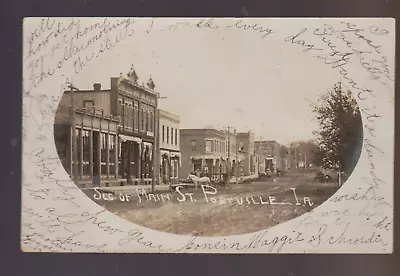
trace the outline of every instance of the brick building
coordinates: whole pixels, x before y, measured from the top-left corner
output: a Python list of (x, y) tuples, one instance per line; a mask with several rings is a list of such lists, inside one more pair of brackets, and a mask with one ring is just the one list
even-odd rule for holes
[[(130, 72), (125, 76), (121, 75), (118, 77), (111, 78), (111, 89), (102, 89), (101, 83), (95, 83), (92, 90), (80, 90), (74, 93), (73, 102), (77, 109), (94, 110), (101, 110), (103, 116), (110, 116), (117, 119), (113, 123), (117, 122), (117, 128), (114, 133), (119, 136), (115, 138), (117, 156), (116, 165), (117, 178), (122, 185), (126, 183), (131, 184), (151, 184), (152, 180), (157, 177), (154, 173), (156, 149), (155, 143), (156, 115), (158, 95), (154, 90), (155, 86), (153, 80), (150, 78), (146, 85), (138, 83), (138, 77), (133, 67)], [(71, 93), (66, 90), (66, 94)]]
[[(84, 187), (89, 186), (98, 186), (102, 185), (109, 186), (118, 185), (117, 147), (118, 141), (117, 131), (118, 119), (110, 114), (106, 115), (104, 110), (97, 109), (93, 106), (85, 106), (84, 101), (75, 100), (73, 105), (74, 96), (71, 97), (71, 92), (67, 92), (62, 95), (56, 114), (54, 124), (54, 136), (56, 149), (62, 164), (64, 168), (78, 186)], [(73, 144), (76, 148), (76, 152), (73, 154)], [(75, 137), (73, 137), (73, 131), (75, 131)]]
[(259, 169), (257, 156), (256, 155), (255, 146), (254, 135), (255, 134), (250, 131), (249, 132), (239, 133), (238, 132), (236, 138), (238, 145), (238, 152), (244, 156), (243, 161), (243, 174), (246, 176), (251, 175), (258, 174)]
[(158, 109), (159, 127), (159, 143), (160, 171), (160, 182), (164, 184), (177, 184), (178, 182), (179, 169), (181, 162), (180, 145), (180, 141), (179, 134), (180, 136), (179, 125), (180, 121), (179, 116), (163, 110)]
[(222, 174), (227, 173), (234, 175), (240, 172), (244, 157), (243, 153), (237, 151), (236, 134), (235, 132), (230, 132), (213, 129), (180, 129), (180, 147), (182, 158), (182, 165), (180, 169), (180, 178), (187, 178), (188, 174), (193, 173), (204, 173), (210, 176), (215, 181), (221, 180)]
[(120, 138), (118, 161), (119, 165), (119, 177), (127, 180), (128, 183), (139, 184), (151, 184), (153, 176), (155, 164), (154, 164), (156, 152), (155, 139), (156, 115), (158, 95), (154, 90), (155, 86), (150, 76), (147, 85), (138, 83), (138, 77), (133, 67), (130, 72), (125, 76), (115, 77), (111, 78), (110, 108), (111, 114), (121, 117), (120, 118), (118, 129)]
[(259, 155), (261, 158), (265, 160), (265, 167), (266, 171), (276, 172), (277, 169), (282, 170), (287, 170), (287, 162), (286, 158), (282, 154), (281, 149), (281, 145), (275, 141), (271, 141), (266, 140), (262, 141), (256, 141), (255, 144), (256, 151)]

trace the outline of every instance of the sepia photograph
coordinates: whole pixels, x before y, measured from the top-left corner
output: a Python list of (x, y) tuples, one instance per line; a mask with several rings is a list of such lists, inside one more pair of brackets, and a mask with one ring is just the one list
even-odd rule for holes
[(373, 252), (390, 253), (392, 245), (393, 198), (394, 44), (394, 21), (382, 19), (330, 19), (146, 18), (36, 18), (23, 22), (27, 32), (24, 41), (24, 154), (22, 208), (22, 243), (29, 251), (152, 252), (262, 252), (318, 253), (323, 252)]

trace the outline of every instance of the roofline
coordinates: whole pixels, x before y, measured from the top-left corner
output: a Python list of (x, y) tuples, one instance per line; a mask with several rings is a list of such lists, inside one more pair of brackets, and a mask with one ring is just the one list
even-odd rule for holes
[[(78, 93), (83, 92), (83, 93), (98, 92), (111, 92), (111, 89), (104, 89), (97, 91), (96, 91), (92, 89), (93, 90), (82, 90), (74, 91), (74, 93)], [(68, 93), (72, 91), (69, 90), (65, 90), (67, 91), (64, 91), (64, 93)]]

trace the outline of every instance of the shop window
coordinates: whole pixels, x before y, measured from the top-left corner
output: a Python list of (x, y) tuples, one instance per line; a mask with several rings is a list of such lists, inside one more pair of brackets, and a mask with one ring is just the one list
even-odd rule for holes
[(83, 175), (88, 176), (90, 175), (90, 168), (91, 148), (91, 144), (90, 146), (91, 140), (91, 131), (85, 130), (83, 130), (82, 133), (83, 153)]
[(110, 175), (115, 175), (116, 169), (115, 163), (116, 155), (116, 136), (112, 134), (109, 134), (108, 136), (108, 140), (109, 160), (109, 171)]
[(108, 134), (104, 133), (101, 133), (100, 140), (101, 138), (100, 151), (101, 149), (100, 155), (101, 153), (101, 174), (103, 175), (107, 174), (107, 159), (108, 143), (107, 138)]
[(74, 172), (78, 175), (80, 175), (80, 169), (79, 169), (81, 165), (82, 161), (82, 153), (81, 146), (82, 148), (81, 142), (82, 138), (81, 140), (82, 130), (80, 129), (76, 129), (76, 147), (77, 155), (76, 153), (77, 158), (77, 162), (78, 172)]

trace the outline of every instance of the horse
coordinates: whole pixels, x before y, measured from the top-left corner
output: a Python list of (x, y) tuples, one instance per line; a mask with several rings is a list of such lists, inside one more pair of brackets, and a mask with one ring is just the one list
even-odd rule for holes
[(198, 185), (199, 183), (204, 184), (202, 183), (206, 184), (210, 184), (211, 182), (210, 178), (208, 177), (197, 177), (196, 175), (190, 174), (189, 173), (188, 179), (193, 181), (194, 184), (197, 191), (198, 187)]

